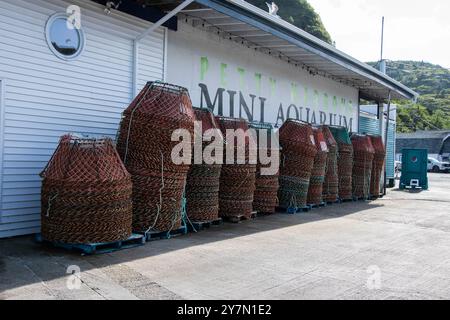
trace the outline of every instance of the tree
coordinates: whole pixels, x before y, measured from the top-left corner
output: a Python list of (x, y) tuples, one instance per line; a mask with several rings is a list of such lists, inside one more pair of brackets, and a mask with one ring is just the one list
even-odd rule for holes
[[(410, 132), (418, 130), (427, 130), (450, 129), (450, 70), (430, 63), (413, 61), (389, 61), (387, 71), (388, 75), (416, 91), (420, 94), (417, 105), (413, 105), (409, 102), (396, 101), (398, 108), (398, 120), (397, 125), (399, 132)], [(375, 62), (369, 62), (370, 65), (375, 66)]]
[[(275, 0), (275, 2), (279, 7), (278, 15), (286, 21), (309, 33), (330, 44), (334, 44), (330, 35), (324, 26), (320, 17), (306, 0)], [(270, 3), (272, 1), (260, 0), (247, 0), (247, 2), (267, 11), (266, 1)]]

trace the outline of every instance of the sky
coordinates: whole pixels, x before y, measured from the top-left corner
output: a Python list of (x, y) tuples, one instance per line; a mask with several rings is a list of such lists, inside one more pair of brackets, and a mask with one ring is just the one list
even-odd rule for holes
[(379, 61), (381, 53), (381, 26), (382, 16), (385, 16), (385, 29), (384, 58), (391, 60), (411, 60), (424, 61), (450, 68), (450, 0), (444, 0), (308, 0), (315, 10), (319, 13), (326, 28), (329, 32), (338, 49), (364, 62)]

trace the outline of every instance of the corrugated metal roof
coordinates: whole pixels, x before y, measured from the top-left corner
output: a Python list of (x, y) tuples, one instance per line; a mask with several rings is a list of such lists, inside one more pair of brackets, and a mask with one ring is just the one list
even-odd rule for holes
[(436, 131), (418, 131), (411, 133), (400, 133), (398, 134), (397, 139), (440, 139), (442, 140), (450, 136), (450, 130), (440, 130)]
[[(390, 91), (393, 99), (415, 99), (418, 95), (414, 91), (370, 66), (354, 58), (291, 24), (264, 11), (242, 0), (197, 0), (178, 15), (195, 26), (207, 28), (211, 31), (249, 47), (280, 58), (300, 68), (304, 68), (312, 74), (327, 77), (339, 82), (358, 88), (362, 98), (380, 101), (386, 101)], [(182, 1), (159, 0), (150, 2), (147, 4), (163, 7), (166, 11)]]
[(410, 148), (415, 149), (427, 149), (430, 154), (440, 154), (450, 152), (449, 147), (449, 143), (445, 143), (450, 141), (450, 130), (443, 130), (439, 131), (419, 131), (412, 133), (402, 133), (397, 135), (397, 141), (396, 139), (397, 147), (397, 153), (401, 153), (402, 149)]
[(439, 139), (401, 139), (397, 138), (396, 143), (396, 152), (401, 153), (403, 149), (427, 149), (429, 154), (439, 154), (441, 151), (443, 140), (438, 138)]

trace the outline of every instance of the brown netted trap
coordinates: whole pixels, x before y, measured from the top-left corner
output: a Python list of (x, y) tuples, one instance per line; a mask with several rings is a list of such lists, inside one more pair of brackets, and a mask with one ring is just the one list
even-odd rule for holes
[(383, 171), (386, 155), (385, 147), (381, 136), (370, 136), (371, 141), (375, 151), (372, 170), (370, 189), (370, 195), (376, 198), (380, 196), (381, 183), (381, 179)]
[[(245, 146), (241, 146), (245, 152), (238, 152), (238, 140), (235, 141), (234, 154), (234, 164), (224, 164), (222, 170), (220, 180), (219, 207), (219, 215), (223, 218), (234, 218), (243, 217), (250, 219), (252, 215), (256, 175), (256, 164), (250, 164), (250, 149), (256, 145), (256, 142), (249, 140), (253, 137), (247, 136), (245, 139)], [(244, 120), (221, 117), (217, 117), (216, 120), (221, 130), (225, 140), (225, 146), (232, 142), (227, 140), (227, 129), (232, 130), (242, 129), (245, 133), (249, 130), (248, 123)], [(226, 159), (225, 163), (229, 163), (230, 159)], [(224, 158), (226, 155), (226, 151), (224, 148)], [(237, 164), (242, 162), (246, 164)]]
[(51, 159), (41, 174), (43, 179), (41, 199), (42, 237), (47, 241), (71, 244), (85, 244), (111, 242), (125, 240), (131, 236), (132, 212), (131, 194), (132, 190), (131, 178), (121, 161), (114, 147), (111, 139), (85, 139), (65, 134), (61, 139), (59, 145)]
[[(271, 166), (269, 165), (263, 165), (260, 160), (261, 160), (260, 155), (264, 154), (270, 157), (275, 152), (279, 152), (279, 146), (272, 146), (271, 136), (273, 133), (273, 128), (271, 124), (253, 123), (249, 126), (256, 131), (258, 138), (258, 161), (256, 171), (256, 189), (254, 195), (253, 210), (259, 213), (266, 214), (274, 214), (279, 203), (278, 200), (279, 178), (279, 169), (274, 175), (266, 175), (262, 174), (262, 169)], [(259, 131), (263, 130), (266, 131), (267, 143), (262, 143), (259, 138), (260, 136)]]
[[(222, 166), (221, 164), (206, 164), (204, 161), (200, 164), (193, 163), (188, 174), (186, 190), (186, 197), (187, 201), (186, 210), (187, 216), (191, 222), (209, 222), (218, 220), (219, 216), (219, 193), (220, 177)], [(197, 134), (202, 135), (206, 132), (212, 129), (216, 129), (220, 134), (221, 140), (223, 137), (212, 113), (207, 109), (202, 109), (194, 108), (197, 121), (202, 122), (202, 132), (197, 132)], [(202, 142), (202, 153), (212, 142)]]
[(352, 182), (353, 184), (353, 196), (356, 198), (361, 198), (368, 199), (370, 192), (370, 186), (372, 169), (372, 165), (374, 157), (375, 152), (370, 139), (367, 135), (353, 134), (351, 137), (351, 139), (354, 151), (354, 161)]
[(353, 147), (350, 139), (348, 130), (344, 127), (334, 126), (329, 127), (338, 145), (338, 168), (339, 190), (339, 196), (340, 200), (353, 200), (352, 185), (353, 159)]
[(327, 161), (328, 153), (328, 147), (324, 137), (323, 132), (321, 128), (313, 128), (314, 136), (317, 150), (311, 175), (309, 188), (308, 195), (308, 199), (307, 203), (310, 205), (315, 205), (319, 206), (323, 204), (323, 199), (322, 195), (323, 191), (323, 185), (325, 177)]
[(279, 138), (282, 151), (281, 156), (279, 197), (280, 207), (285, 208), (304, 208), (307, 204), (307, 198), (310, 180), (315, 158), (317, 151), (313, 130), (311, 125), (300, 121), (292, 120), (287, 120), (279, 130)]
[(322, 131), (328, 148), (328, 154), (327, 158), (326, 171), (323, 186), (323, 201), (329, 203), (335, 203), (338, 199), (338, 191), (339, 193), (338, 184), (338, 166), (337, 162), (338, 152), (338, 147), (337, 143), (332, 134), (328, 126), (321, 126)]
[(174, 164), (171, 156), (173, 148), (180, 143), (171, 141), (172, 134), (178, 129), (187, 130), (193, 138), (195, 116), (187, 89), (166, 83), (148, 83), (131, 104), (124, 112), (118, 136), (117, 147), (120, 155), (133, 179), (133, 229), (137, 232), (160, 231), (170, 231), (181, 227), (183, 218), (182, 203), (189, 164)]

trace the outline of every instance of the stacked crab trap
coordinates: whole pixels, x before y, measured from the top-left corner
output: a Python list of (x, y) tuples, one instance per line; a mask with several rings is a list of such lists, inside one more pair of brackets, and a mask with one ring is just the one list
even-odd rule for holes
[(195, 116), (187, 89), (170, 84), (157, 82), (155, 83), (148, 83), (131, 104), (124, 112), (118, 137), (117, 148), (126, 167), (132, 176), (133, 186), (133, 228), (135, 232), (144, 233), (149, 241), (153, 238), (164, 237), (186, 232), (184, 205), (184, 195), (192, 148), (192, 142), (185, 141), (183, 150), (173, 154), (186, 157), (188, 162), (172, 159), (172, 151), (181, 143), (172, 141), (172, 134), (177, 130), (183, 130), (193, 136)]
[(254, 195), (253, 210), (261, 214), (271, 214), (275, 213), (278, 203), (279, 173), (279, 167), (276, 168), (275, 172), (267, 172), (272, 163), (267, 164), (265, 160), (263, 161), (263, 157), (267, 159), (271, 158), (275, 153), (279, 153), (279, 146), (275, 144), (272, 138), (274, 131), (272, 125), (269, 124), (253, 123), (249, 126), (256, 131), (258, 144), (258, 159), (256, 173), (256, 189)]
[(309, 187), (307, 204), (312, 207), (319, 207), (325, 205), (323, 201), (323, 186), (325, 178), (327, 162), (328, 154), (328, 147), (324, 137), (323, 132), (321, 128), (313, 128), (314, 136), (317, 150), (311, 175)]
[(280, 162), (280, 182), (279, 195), (280, 209), (292, 213), (302, 210), (307, 209), (307, 199), (310, 180), (314, 162), (317, 152), (312, 126), (304, 122), (293, 120), (287, 120), (279, 130), (280, 145), (282, 150)]
[(69, 249), (79, 249), (87, 253), (92, 253), (100, 247), (110, 249), (119, 249), (122, 245), (137, 244), (143, 244), (142, 237), (132, 235), (132, 185), (131, 178), (121, 161), (114, 147), (111, 139), (93, 139), (81, 138), (70, 135), (64, 135), (61, 139), (56, 151), (42, 173), (41, 215), (42, 225), (38, 240), (46, 242)]
[[(212, 225), (216, 225), (221, 223), (219, 216), (219, 194), (220, 178), (222, 167), (222, 155), (216, 155), (213, 148), (208, 154), (208, 148), (214, 147), (213, 144), (219, 144), (222, 149), (223, 137), (212, 112), (207, 109), (202, 109), (194, 108), (197, 121), (195, 128), (195, 140), (194, 153), (192, 157), (193, 162), (188, 174), (186, 192), (186, 210), (188, 221), (188, 227), (194, 231), (199, 231)], [(203, 142), (203, 137), (207, 137), (214, 141), (207, 142)], [(216, 161), (215, 157), (220, 157), (220, 161)], [(211, 157), (207, 160), (203, 157)]]
[(348, 130), (344, 127), (330, 126), (330, 129), (338, 145), (338, 159), (339, 199), (342, 201), (346, 201), (353, 200), (352, 187), (353, 159), (353, 148), (352, 143), (350, 139)]
[[(217, 121), (219, 125), (225, 140), (224, 149), (224, 155), (225, 161), (223, 165), (220, 180), (219, 205), (219, 213), (220, 217), (229, 222), (239, 222), (243, 220), (251, 220), (255, 215), (253, 208), (253, 204), (255, 188), (256, 172), (256, 160), (254, 165), (251, 160), (251, 153), (256, 155), (256, 142), (254, 138), (244, 133), (248, 133), (249, 127), (247, 121), (240, 119), (235, 119), (223, 117), (216, 117)], [(235, 134), (241, 135), (241, 138), (236, 137)]]
[(372, 169), (371, 181), (370, 186), (370, 194), (371, 198), (379, 198), (381, 194), (380, 190), (381, 188), (381, 182), (382, 174), (384, 166), (386, 154), (385, 147), (381, 136), (370, 136), (371, 141), (375, 152), (374, 157)]
[(381, 137), (354, 134), (350, 137), (346, 127), (320, 126), (313, 128), (310, 124), (296, 120), (287, 120), (276, 134), (272, 125), (225, 117), (215, 117), (209, 109), (193, 108), (187, 89), (166, 83), (149, 82), (124, 112), (117, 138), (117, 150), (110, 138), (93, 139), (67, 135), (63, 136), (55, 152), (42, 173), (41, 215), (42, 231), (37, 240), (67, 249), (76, 249), (88, 254), (108, 252), (141, 245), (150, 240), (165, 239), (192, 231), (198, 231), (226, 221), (236, 223), (254, 218), (258, 214), (273, 214), (278, 210), (292, 214), (328, 204), (348, 200), (376, 198), (380, 196), (381, 179), (386, 153)]
[(323, 186), (323, 201), (329, 204), (336, 203), (338, 200), (339, 187), (338, 170), (338, 165), (337, 161), (338, 157), (338, 147), (337, 143), (332, 134), (328, 126), (321, 126), (322, 131), (327, 145), (328, 151), (327, 161), (326, 168), (325, 176)]
[(372, 165), (374, 158), (375, 152), (373, 147), (371, 141), (370, 137), (366, 135), (354, 134), (351, 137), (351, 139), (354, 151), (354, 161), (352, 182), (353, 184), (353, 196), (355, 200), (368, 200), (369, 198), (371, 179), (372, 169)]

